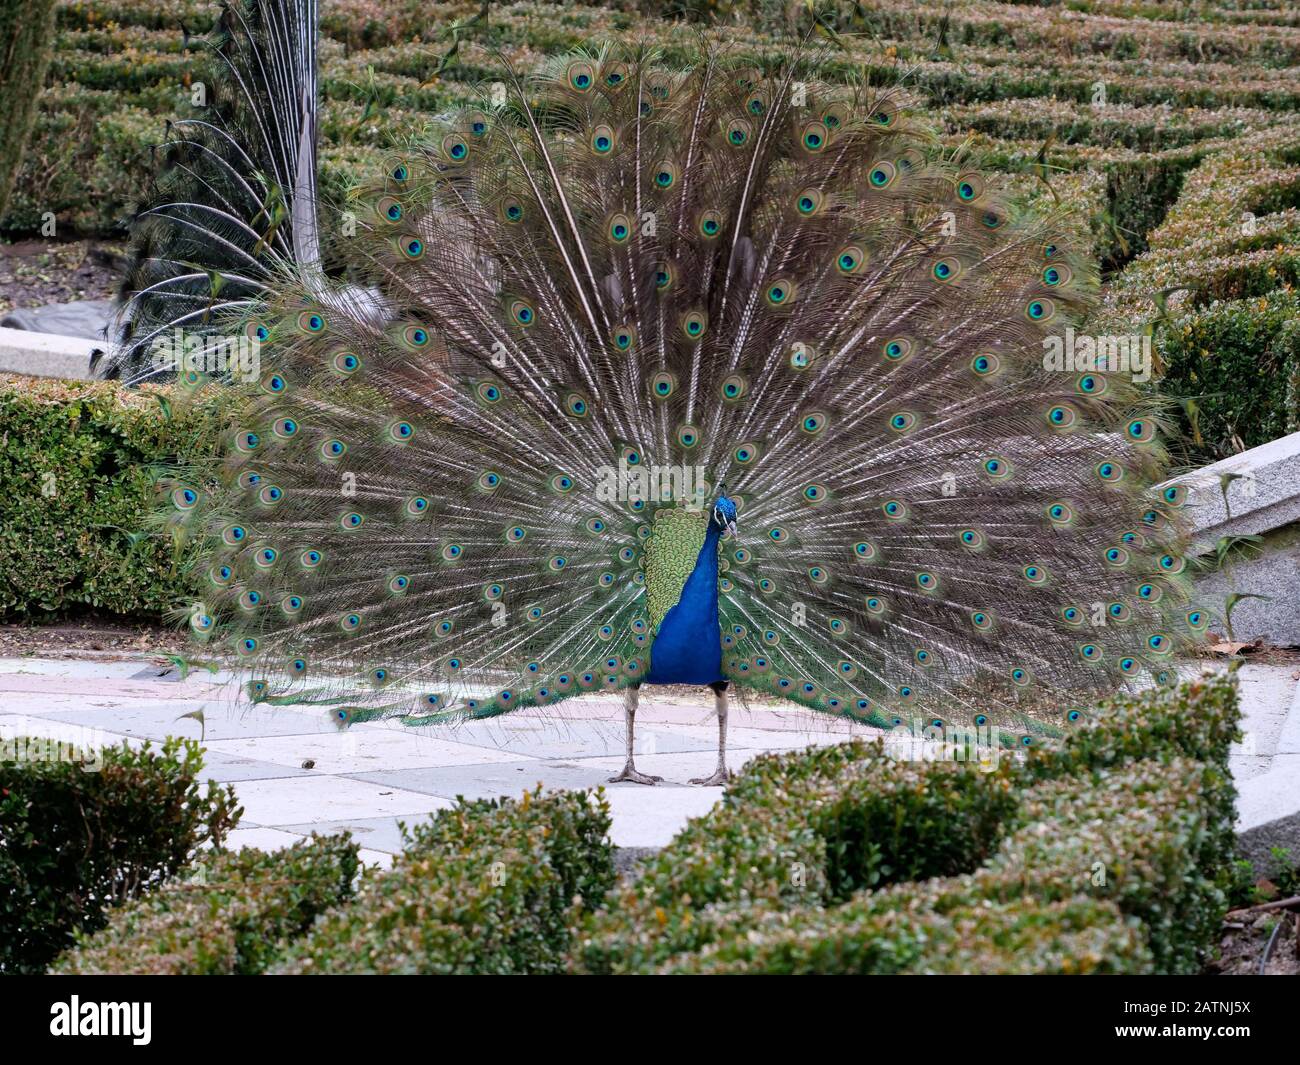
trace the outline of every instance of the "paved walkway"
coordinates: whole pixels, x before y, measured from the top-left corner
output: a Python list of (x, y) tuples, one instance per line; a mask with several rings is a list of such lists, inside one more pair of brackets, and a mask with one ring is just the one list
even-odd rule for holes
[[(386, 863), (400, 847), (399, 821), (416, 822), (434, 810), (450, 806), (455, 797), (514, 796), (540, 783), (550, 788), (588, 788), (604, 782), (624, 764), (622, 707), (619, 697), (593, 696), (547, 711), (523, 710), (487, 721), (412, 730), (395, 722), (368, 722), (339, 733), (320, 709), (254, 706), (234, 699), (234, 686), (200, 671), (185, 680), (145, 659), (0, 659), (0, 736), (42, 735), (90, 746), (161, 739), (168, 735), (205, 739), (207, 776), (234, 785), (246, 814), (230, 843), (274, 849), (312, 832), (352, 831), (370, 862)], [(690, 817), (702, 815), (720, 798), (723, 789), (689, 786), (686, 780), (711, 773), (716, 758), (716, 727), (709, 693), (692, 698), (646, 691), (637, 718), (637, 768), (666, 778), (661, 785), (606, 784), (613, 814), (612, 841), (622, 847), (663, 846)], [(1293, 816), (1300, 826), (1300, 704), (1296, 666), (1247, 663), (1241, 673), (1247, 740), (1234, 752), (1233, 769), (1242, 791), (1239, 827), (1264, 850), (1275, 837), (1269, 826)], [(797, 708), (731, 706), (728, 761), (733, 770), (760, 753), (840, 742), (851, 735), (876, 735), (878, 731)], [(202, 709), (204, 721), (183, 716)]]
[[(205, 739), (207, 776), (233, 784), (246, 812), (230, 843), (277, 849), (310, 832), (352, 831), (369, 860), (383, 863), (400, 848), (399, 820), (415, 823), (434, 810), (451, 806), (455, 797), (519, 796), (527, 787), (586, 788), (605, 783), (613, 815), (612, 842), (623, 847), (662, 846), (690, 818), (704, 814), (720, 798), (723, 788), (690, 786), (685, 781), (711, 773), (716, 763), (717, 728), (709, 692), (694, 700), (644, 693), (637, 716), (637, 768), (666, 779), (655, 787), (605, 781), (624, 765), (622, 697), (591, 696), (548, 711), (522, 710), (487, 721), (414, 729), (392, 722), (365, 722), (340, 733), (319, 708), (267, 707), (234, 701), (234, 687), (202, 671), (185, 679), (146, 661), (0, 659), (0, 736), (41, 735), (93, 746), (176, 736)], [(729, 767), (736, 769), (760, 753), (842, 741), (851, 734), (876, 735), (878, 731), (797, 708), (746, 710), (732, 702), (728, 736)], [(202, 709), (204, 721), (181, 716)]]

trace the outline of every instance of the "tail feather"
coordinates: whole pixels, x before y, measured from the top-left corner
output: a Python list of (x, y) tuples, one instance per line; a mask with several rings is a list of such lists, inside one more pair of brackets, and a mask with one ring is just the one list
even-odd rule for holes
[(484, 715), (642, 681), (668, 586), (693, 565), (709, 503), (723, 482), (740, 509), (738, 537), (724, 541), (720, 587), (724, 672), (739, 685), (882, 724), (915, 712), (1020, 722), (1029, 706), (1168, 672), (1169, 654), (1197, 639), (1209, 618), (1189, 602), (1176, 518), (1181, 496), (1149, 497), (1165, 466), (1160, 413), (1114, 368), (1059, 373), (1043, 352), (1095, 302), (1096, 272), (1063, 238), (1060, 218), (1023, 215), (965, 161), (949, 157), (897, 92), (816, 85), (807, 58), (764, 74), (707, 48), (689, 71), (664, 71), (652, 52), (606, 50), (564, 57), (535, 78), (506, 77), (511, 103), (470, 108), (390, 165), (360, 200), (364, 231), (339, 251), (382, 303), (330, 285), (275, 281), (241, 325), (265, 332), (274, 370), (248, 391), (222, 467), (181, 477), (172, 495), (184, 505), (170, 520), (210, 543), (206, 597), (190, 611), (193, 628), (247, 656), (262, 698), (293, 698), (310, 680), (317, 697), (354, 696), (344, 714)]

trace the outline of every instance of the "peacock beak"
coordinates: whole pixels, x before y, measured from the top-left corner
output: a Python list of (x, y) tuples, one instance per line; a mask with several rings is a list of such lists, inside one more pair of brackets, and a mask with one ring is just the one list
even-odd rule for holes
[(725, 523), (722, 536), (725, 538), (729, 538), (736, 535), (737, 528), (735, 520), (732, 520)]

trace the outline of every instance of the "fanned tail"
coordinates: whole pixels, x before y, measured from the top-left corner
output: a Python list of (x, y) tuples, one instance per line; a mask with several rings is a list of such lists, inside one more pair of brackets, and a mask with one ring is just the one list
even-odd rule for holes
[(886, 726), (911, 715), (1023, 727), (1026, 710), (1151, 675), (1165, 680), (1171, 655), (1203, 633), (1209, 617), (1189, 602), (1176, 520), (1182, 494), (1149, 495), (1165, 466), (1160, 415), (1107, 360), (1065, 371), (1052, 354), (1093, 306), (1097, 279), (1051, 217), (1023, 216), (963, 159), (947, 157), (898, 92), (818, 84), (814, 56), (763, 71), (706, 49), (688, 71), (664, 69), (650, 52), (605, 50), (562, 58), (532, 79), (505, 75), (506, 104), (489, 94), (403, 155), (357, 200), (362, 232), (341, 251), (353, 275), (383, 293), (382, 305), (343, 287), (278, 283), (240, 322), (266, 339), (270, 370), (248, 390), (221, 468), (194, 472), (172, 487), (176, 523), (209, 543), (203, 600), (187, 610), (192, 628), (248, 660), (255, 699), (347, 698), (338, 720), (393, 713), (418, 721), (493, 714), (645, 679), (657, 629), (695, 564), (719, 485), (739, 507), (737, 537), (723, 541), (719, 586), (724, 673), (741, 686)]
[(103, 369), (104, 376), (131, 382), (167, 379), (182, 365), (185, 337), (218, 336), (231, 315), (266, 299), (283, 277), (305, 277), (317, 268), (320, 256), (316, 185), (317, 2), (283, 3), (272, 0), (234, 0), (224, 4), (213, 32), (201, 42), (209, 55), (205, 70), (191, 90), (205, 94), (196, 104), (197, 116), (169, 124), (154, 186), (133, 219), (132, 261), (119, 292), (117, 346)]

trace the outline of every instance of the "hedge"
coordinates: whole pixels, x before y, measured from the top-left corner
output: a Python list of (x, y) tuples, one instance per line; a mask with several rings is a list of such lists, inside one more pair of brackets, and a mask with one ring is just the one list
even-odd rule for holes
[(1204, 309), (1172, 318), (1155, 333), (1157, 357), (1166, 369), (1160, 386), (1163, 394), (1189, 402), (1182, 408), (1186, 434), (1195, 456), (1208, 462), (1270, 441), (1300, 429), (1300, 292), (1284, 290), (1255, 298), (1213, 302)]
[(302, 935), (318, 914), (351, 898), (358, 869), (358, 846), (346, 835), (311, 839), (272, 853), (251, 849), (214, 853), (158, 888), (110, 912), (107, 926), (94, 934), (79, 934), (76, 943), (50, 970), (57, 974), (229, 975), (261, 973), (285, 948), (287, 941)]
[(216, 445), (220, 404), (218, 394), (196, 406), (162, 405), (168, 394), (148, 388), (132, 392), (110, 384), (86, 384), (37, 379), (0, 377), (0, 515), (0, 616), (45, 615), (83, 606), (116, 613), (161, 615), (187, 592), (186, 559), (168, 540), (152, 536), (137, 538), (157, 500), (153, 468), (160, 463), (189, 461)]
[(0, 972), (41, 971), (69, 944), (76, 932), (91, 933), (105, 925), (109, 906), (130, 898), (180, 869), (203, 843), (220, 844), (240, 817), (233, 790), (210, 781), (205, 791), (198, 784), (203, 760), (197, 743), (170, 738), (156, 751), (147, 741), (141, 748), (107, 748), (96, 756), (89, 752), (50, 747), (48, 740), (23, 737), (0, 742)]
[[(1115, 700), (1083, 722), (1058, 749), (1031, 749), (1023, 764), (1004, 759), (991, 773), (950, 762), (904, 763), (891, 760), (880, 745), (851, 745), (755, 759), (710, 815), (693, 821), (588, 923), (575, 956), (575, 969), (588, 972), (716, 971), (935, 972), (954, 965), (951, 944), (968, 952), (962, 967), (995, 971), (1193, 971), (1212, 941), (1223, 909), (1233, 847), (1233, 787), (1226, 766), (1228, 747), (1238, 735), (1235, 682), (1218, 676), (1166, 691)], [(843, 827), (869, 823), (899, 802), (896, 836), (875, 823), (869, 836), (849, 837)], [(1094, 951), (1071, 955), (1065, 944), (1094, 944)], [(953, 849), (954, 835), (965, 835), (964, 847)]]
[(779, 972), (783, 973), (1010, 972), (1017, 973), (1196, 972), (1201, 963), (1200, 951), (1214, 941), (1227, 901), (1212, 877), (1201, 873), (1199, 840), (1206, 831), (1208, 807), (1200, 798), (1202, 787), (1217, 789), (1223, 778), (1215, 768), (1179, 758), (1165, 765), (1136, 761), (1112, 775), (1064, 777), (1026, 790), (1011, 824), (1013, 830), (986, 865), (973, 874), (857, 894), (837, 908), (803, 907), (748, 928), (729, 911), (701, 916), (710, 936), (701, 950), (671, 956), (655, 968), (660, 972)]
[(273, 973), (462, 974), (558, 973), (565, 969), (573, 934), (584, 911), (600, 903), (614, 880), (612, 848), (606, 840), (611, 820), (603, 793), (564, 792), (542, 795), (540, 788), (517, 801), (507, 799), (464, 801), (408, 833), (404, 852), (389, 871), (370, 874), (355, 901), (324, 914), (303, 939), (291, 943)]
[[(1289, 126), (1252, 135), (1231, 148), (1208, 156), (1186, 177), (1182, 192), (1160, 226), (1148, 234), (1149, 250), (1131, 263), (1110, 287), (1100, 333), (1139, 332), (1152, 325), (1162, 392), (1180, 400), (1180, 427), (1191, 462), (1211, 462), (1300, 428), (1297, 411), (1296, 287), (1300, 285), (1300, 140)], [(1163, 317), (1156, 305), (1161, 293), (1169, 294)]]

